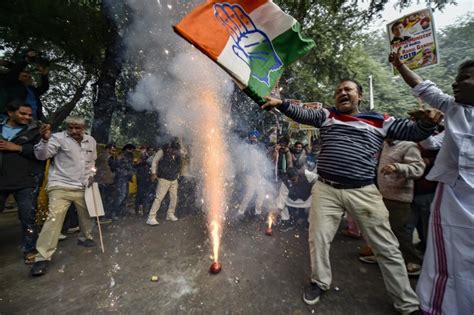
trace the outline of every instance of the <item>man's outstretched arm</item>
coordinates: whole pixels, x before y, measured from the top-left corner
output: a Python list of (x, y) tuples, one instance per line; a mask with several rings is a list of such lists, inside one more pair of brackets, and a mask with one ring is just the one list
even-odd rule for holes
[(423, 81), (423, 79), (410, 69), (403, 63), (400, 60), (400, 47), (397, 52), (391, 52), (389, 55), (389, 62), (397, 69), (404, 80), (409, 86), (413, 88), (414, 87)]

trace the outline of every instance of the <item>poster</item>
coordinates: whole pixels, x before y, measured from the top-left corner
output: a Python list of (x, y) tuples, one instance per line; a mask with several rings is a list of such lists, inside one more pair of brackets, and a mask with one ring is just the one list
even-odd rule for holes
[(93, 217), (100, 216), (104, 216), (104, 210), (102, 201), (98, 185), (95, 181), (90, 187), (86, 187), (85, 192), (85, 199), (87, 208), (90, 216)]
[[(390, 46), (390, 51), (395, 52), (400, 48), (401, 61), (412, 70), (429, 67), (438, 64), (439, 60), (439, 52), (436, 41), (434, 22), (432, 13), (430, 9), (423, 9), (404, 16), (387, 24), (387, 32), (389, 36)], [(397, 69), (393, 68), (394, 74), (398, 74)]]

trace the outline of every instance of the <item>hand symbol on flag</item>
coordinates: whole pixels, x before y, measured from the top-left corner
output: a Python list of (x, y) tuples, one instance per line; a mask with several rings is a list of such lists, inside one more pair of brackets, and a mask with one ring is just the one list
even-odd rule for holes
[(231, 5), (227, 3), (216, 3), (214, 6), (214, 15), (226, 28), (232, 38), (234, 43), (232, 47), (234, 53), (251, 68), (251, 76), (270, 87), (270, 72), (276, 71), (281, 68), (283, 64), (273, 47), (270, 39), (265, 33), (258, 29), (245, 11), (237, 4)]

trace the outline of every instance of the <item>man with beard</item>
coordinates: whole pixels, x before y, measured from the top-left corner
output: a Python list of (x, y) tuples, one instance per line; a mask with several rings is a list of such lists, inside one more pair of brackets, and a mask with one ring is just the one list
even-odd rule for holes
[(312, 188), (312, 204), (309, 216), (309, 236), (311, 267), (311, 281), (303, 295), (304, 302), (311, 305), (316, 304), (322, 294), (330, 288), (332, 277), (329, 256), (330, 245), (338, 228), (343, 213), (347, 211), (354, 217), (376, 254), (386, 287), (394, 302), (394, 307), (401, 313), (417, 312), (419, 303), (416, 295), (410, 285), (404, 261), (399, 249), (397, 240), (390, 227), (387, 210), (383, 202), (382, 197), (374, 183), (376, 171), (377, 157), (385, 138), (413, 141), (420, 141), (431, 135), (442, 118), (442, 113), (432, 110), (426, 110), (422, 118), (417, 123), (406, 119), (399, 119), (376, 113), (359, 113), (359, 106), (362, 100), (362, 86), (354, 80), (344, 79), (337, 85), (334, 96), (335, 108), (329, 109), (306, 109), (291, 105), (289, 102), (266, 96), (267, 103), (262, 105), (262, 109), (278, 108), (285, 115), (297, 122), (314, 126), (320, 128), (321, 148), (317, 170), (319, 183)]
[(35, 169), (42, 169), (41, 163), (35, 158), (33, 147), (40, 139), (38, 124), (32, 120), (32, 110), (31, 106), (19, 100), (15, 100), (7, 104), (6, 108), (9, 118), (0, 120), (0, 199), (3, 204), (10, 193), (13, 194), (18, 208), (18, 213), (21, 224), (22, 234), (22, 238), (21, 245), (24, 256), (25, 263), (29, 264), (33, 263), (36, 252), (35, 248), (37, 237), (37, 227), (35, 223), (36, 207), (36, 198), (38, 194), (39, 184), (35, 177)]
[(445, 115), (445, 133), (443, 143), (427, 179), (439, 182), (431, 209), (430, 224), (423, 266), (417, 287), (422, 311), (431, 314), (474, 314), (474, 257), (472, 249), (474, 248), (474, 92), (474, 59), (468, 60), (459, 66), (458, 73), (452, 86), (455, 97), (443, 93), (432, 81), (425, 81), (400, 61), (400, 51), (389, 54), (389, 60), (397, 69), (407, 84), (413, 88), (413, 94), (428, 104), (442, 111)]

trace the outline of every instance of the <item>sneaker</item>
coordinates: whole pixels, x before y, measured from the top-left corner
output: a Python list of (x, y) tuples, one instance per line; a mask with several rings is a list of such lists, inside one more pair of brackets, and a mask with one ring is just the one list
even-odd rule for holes
[(295, 225), (290, 223), (288, 219), (287, 221), (281, 221), (281, 225), (278, 231), (285, 232), (291, 231), (295, 229)]
[(421, 265), (413, 263), (407, 263), (406, 267), (408, 276), (419, 276), (421, 272)]
[(359, 260), (365, 263), (370, 264), (377, 264), (377, 259), (375, 255), (370, 255), (372, 256), (359, 256)]
[(176, 221), (179, 219), (174, 215), (176, 214), (168, 214), (166, 218), (166, 220), (171, 221)]
[(59, 235), (59, 239), (58, 237), (59, 241), (61, 241), (67, 239), (67, 236), (61, 233)]
[(310, 305), (314, 305), (318, 303), (320, 299), (320, 297), (324, 292), (318, 285), (314, 283), (310, 283), (310, 285), (305, 288), (303, 296), (303, 300), (306, 304)]
[(76, 227), (68, 228), (67, 232), (68, 234), (72, 234), (80, 231), (80, 227), (78, 226)]
[(95, 247), (96, 245), (95, 241), (91, 239), (83, 239), (85, 240), (78, 239), (77, 245), (87, 247)]
[(158, 225), (160, 223), (154, 218), (149, 218), (146, 222), (147, 225), (154, 226)]
[(47, 268), (49, 263), (49, 261), (38, 261), (33, 264), (31, 271), (31, 275), (35, 277), (38, 277), (43, 275), (47, 272)]

